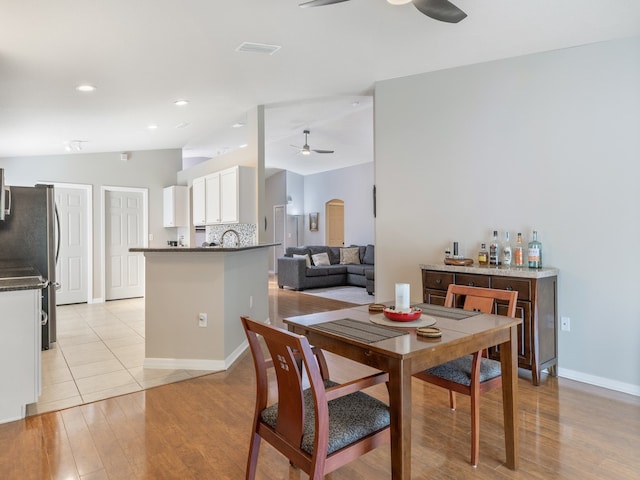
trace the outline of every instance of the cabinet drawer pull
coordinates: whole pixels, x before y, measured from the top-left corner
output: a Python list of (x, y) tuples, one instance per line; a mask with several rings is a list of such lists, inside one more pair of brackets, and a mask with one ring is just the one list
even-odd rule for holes
[(442, 280), (440, 279), (436, 279), (435, 283), (439, 285), (440, 284), (442, 283)]
[(505, 290), (510, 291), (514, 290), (513, 289), (511, 286), (507, 286), (505, 289)]
[(475, 285), (475, 283), (474, 282), (470, 282), (469, 281), (468, 286), (474, 287)]

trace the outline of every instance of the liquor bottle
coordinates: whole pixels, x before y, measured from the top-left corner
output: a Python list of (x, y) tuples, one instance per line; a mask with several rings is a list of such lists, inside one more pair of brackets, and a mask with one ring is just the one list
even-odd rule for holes
[(516, 267), (521, 267), (524, 265), (524, 258), (522, 240), (522, 234), (519, 232), (517, 235), (517, 242), (513, 252), (513, 261)]
[(486, 244), (482, 242), (478, 255), (478, 262), (480, 266), (487, 266), (489, 263), (489, 255), (486, 248)]
[(512, 262), (512, 251), (510, 241), (510, 236), (509, 232), (505, 232), (505, 240), (502, 246), (502, 262), (503, 266), (509, 267)]
[(533, 232), (533, 237), (532, 241), (528, 243), (528, 264), (529, 268), (542, 268), (542, 244), (538, 241), (537, 236), (537, 232), (535, 229)]
[(489, 262), (491, 266), (497, 267), (499, 264), (500, 256), (499, 256), (498, 233), (497, 231), (493, 231), (493, 238), (490, 244), (489, 255)]

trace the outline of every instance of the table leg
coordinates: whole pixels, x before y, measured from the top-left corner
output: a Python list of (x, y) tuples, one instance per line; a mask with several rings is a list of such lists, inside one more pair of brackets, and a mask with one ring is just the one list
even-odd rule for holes
[(390, 432), (391, 442), (391, 467), (393, 480), (409, 480), (411, 476), (411, 382), (412, 376), (408, 363), (401, 360), (395, 360), (390, 363), (389, 374), (389, 397), (391, 416)]
[(515, 471), (518, 467), (518, 454), (519, 446), (517, 416), (518, 392), (517, 393), (518, 381), (517, 350), (517, 326), (510, 328), (510, 341), (506, 342), (500, 346), (500, 354), (502, 373), (503, 402), (506, 461), (507, 467)]

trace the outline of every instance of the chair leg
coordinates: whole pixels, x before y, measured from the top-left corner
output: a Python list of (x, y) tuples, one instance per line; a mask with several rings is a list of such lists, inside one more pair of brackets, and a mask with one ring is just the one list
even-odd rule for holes
[(471, 465), (477, 468), (479, 456), (479, 433), (480, 427), (479, 422), (480, 418), (479, 405), (480, 401), (479, 394), (472, 393), (471, 398)]
[(479, 409), (480, 403), (480, 383), (479, 379), (480, 375), (481, 352), (475, 352), (473, 358), (472, 370), (470, 390), (471, 416), (471, 464), (473, 467), (477, 467), (479, 458), (479, 447), (480, 413)]
[(261, 440), (261, 438), (258, 434), (254, 432), (252, 436), (252, 439), (250, 444), (249, 453), (246, 470), (246, 480), (254, 480), (256, 475), (258, 457)]
[(449, 394), (450, 406), (451, 410), (456, 410), (457, 406), (456, 399), (456, 392), (452, 390), (449, 390)]

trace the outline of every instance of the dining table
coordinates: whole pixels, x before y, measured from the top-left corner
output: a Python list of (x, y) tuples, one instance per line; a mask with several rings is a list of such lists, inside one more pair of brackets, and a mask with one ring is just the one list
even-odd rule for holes
[[(499, 346), (502, 375), (502, 388), (506, 466), (514, 470), (518, 469), (517, 388), (518, 373), (517, 360), (517, 328), (522, 319), (426, 304), (416, 304), (422, 311), (420, 319), (410, 322), (392, 322), (382, 313), (370, 313), (367, 305), (337, 310), (290, 317), (283, 320), (289, 331), (306, 336), (311, 344), (321, 349), (389, 373), (388, 390), (389, 394), (391, 451), (391, 479), (396, 480), (407, 480), (411, 479), (412, 376), (421, 371), (457, 358), (494, 346)], [(431, 324), (442, 332), (436, 339), (417, 335), (417, 326)]]

